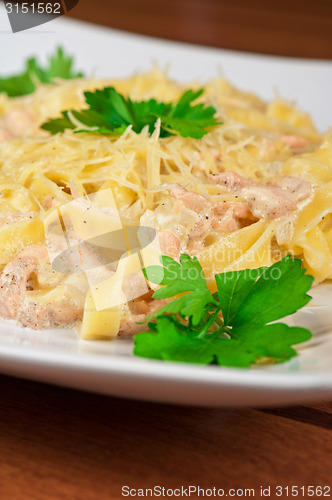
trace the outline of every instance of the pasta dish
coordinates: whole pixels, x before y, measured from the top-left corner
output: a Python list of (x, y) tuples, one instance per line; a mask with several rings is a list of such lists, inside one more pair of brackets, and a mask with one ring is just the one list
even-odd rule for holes
[[(145, 266), (157, 263), (160, 253), (178, 261), (181, 254), (196, 256), (202, 267), (209, 287), (215, 293), (213, 278), (216, 273), (269, 266), (289, 254), (303, 259), (303, 265), (318, 283), (332, 277), (332, 134), (319, 134), (308, 114), (278, 97), (268, 104), (253, 94), (239, 90), (223, 79), (217, 78), (207, 83), (197, 102), (215, 108), (218, 122), (199, 138), (174, 134), (162, 134), (160, 118), (155, 120), (152, 132), (147, 125), (137, 132), (129, 125), (118, 135), (83, 130), (78, 133), (72, 127), (53, 134), (40, 126), (49, 120), (59, 118), (64, 110), (83, 110), (88, 107), (83, 94), (110, 87), (135, 101), (153, 99), (167, 103), (176, 103), (187, 89), (200, 89), (199, 84), (182, 85), (170, 80), (160, 69), (115, 81), (80, 78), (39, 85), (35, 93), (10, 99), (4, 92), (0, 97), (0, 316), (31, 328), (69, 327), (76, 326), (81, 337), (87, 339), (132, 335), (144, 329), (143, 320), (168, 300), (155, 300), (152, 293), (157, 287), (147, 282), (140, 269), (142, 259)], [(154, 233), (139, 255), (119, 245), (123, 228), (148, 228)], [(84, 259), (89, 259), (88, 269), (72, 270), (83, 254), (80, 246), (66, 254), (63, 241), (70, 250), (71, 235), (80, 231), (82, 242), (93, 236), (100, 240), (86, 243)], [(101, 239), (112, 240), (114, 259), (103, 258)], [(55, 261), (63, 251), (64, 258)]]

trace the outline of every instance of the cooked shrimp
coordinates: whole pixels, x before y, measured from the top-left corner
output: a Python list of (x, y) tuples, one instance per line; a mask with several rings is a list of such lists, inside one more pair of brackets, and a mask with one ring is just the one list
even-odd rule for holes
[[(190, 191), (179, 185), (173, 185), (170, 189), (171, 194), (176, 200), (173, 207), (173, 212), (175, 216), (181, 215), (184, 206), (195, 215), (196, 222), (190, 229), (190, 231), (183, 231), (186, 235), (186, 241), (176, 241), (174, 235), (169, 235), (169, 240), (174, 242), (175, 255), (178, 256), (180, 249), (191, 254), (195, 254), (200, 252), (204, 246), (204, 241), (211, 231), (234, 231), (243, 227), (257, 220), (251, 212), (245, 201), (226, 201), (215, 203), (211, 200), (197, 193)], [(232, 173), (228, 178), (232, 182), (241, 185), (247, 185), (246, 179), (242, 178)], [(185, 212), (183, 216), (188, 220), (188, 214)]]
[(0, 294), (0, 317), (4, 319), (11, 319), (11, 315), (4, 300), (2, 296)]
[(33, 118), (28, 112), (23, 110), (14, 109), (10, 111), (3, 117), (3, 121), (5, 128), (15, 136), (25, 135), (31, 128), (33, 124)]
[(248, 205), (253, 215), (259, 219), (264, 218), (272, 219), (280, 217), (288, 213), (293, 211), (297, 208), (296, 201), (292, 198), (291, 194), (286, 191), (276, 187), (269, 187), (261, 185), (254, 185), (243, 189), (240, 193), (248, 203)]
[(15, 109), (10, 111), (4, 115), (0, 119), (0, 142), (2, 142), (27, 133), (30, 131), (33, 125), (33, 118), (27, 111)]
[(218, 231), (234, 231), (243, 227), (256, 220), (255, 218), (249, 209), (246, 203), (242, 202), (229, 201), (225, 201), (214, 205), (211, 220), (211, 224), (213, 229)]
[(304, 137), (297, 135), (283, 135), (281, 138), (282, 143), (288, 146), (292, 149), (302, 149), (307, 147), (309, 143), (308, 142)]
[(271, 180), (267, 185), (277, 187), (290, 193), (297, 202), (302, 200), (306, 198), (310, 195), (312, 188), (310, 182), (304, 179), (290, 176), (283, 177), (277, 178)]
[[(180, 195), (177, 199), (177, 203), (183, 203), (197, 214), (198, 218), (197, 222), (190, 232), (187, 243), (187, 250), (191, 253), (201, 251), (204, 245), (204, 240), (211, 231), (225, 231), (229, 232), (237, 230), (250, 224), (257, 221), (257, 216), (253, 214), (247, 202), (245, 201), (235, 201), (231, 200), (215, 203), (211, 200), (201, 195), (183, 189), (176, 189)], [(255, 183), (233, 172), (226, 172), (224, 173), (211, 176), (212, 181), (216, 183), (219, 181), (228, 186), (233, 186), (235, 190), (240, 189)], [(174, 211), (177, 212), (177, 205), (174, 205)]]
[(152, 299), (152, 295), (153, 291), (151, 290), (144, 298), (136, 299), (128, 303), (124, 308), (122, 318), (120, 322), (119, 335), (122, 336), (131, 336), (137, 333), (145, 331), (147, 327), (145, 321), (146, 317), (150, 315), (161, 307), (167, 304), (170, 300), (166, 299), (156, 300)]
[(237, 191), (242, 189), (248, 186), (255, 184), (254, 182), (232, 171), (227, 171), (217, 174), (211, 174), (210, 179), (212, 183), (220, 185), (230, 190)]
[(0, 128), (0, 142), (2, 142), (10, 139), (14, 137), (8, 130), (4, 128)]
[(311, 191), (311, 186), (309, 182), (305, 180), (292, 177), (285, 177), (273, 179), (268, 185), (262, 185), (245, 178), (234, 172), (224, 172), (211, 177), (212, 181), (223, 186), (232, 191), (240, 191), (241, 195), (247, 203), (247, 207), (253, 216), (259, 219), (264, 218), (272, 219), (280, 217), (292, 211), (296, 210), (298, 201), (308, 197)]
[(40, 269), (46, 266), (50, 266), (48, 259), (48, 253), (45, 245), (30, 245), (23, 250), (13, 259), (6, 265), (0, 277), (0, 298), (7, 308), (11, 318), (17, 320), (22, 326), (26, 326), (38, 329), (55, 326), (70, 326), (78, 319), (82, 316), (83, 300), (81, 305), (67, 297), (61, 297), (46, 303), (38, 303), (30, 300), (29, 291), (34, 290), (36, 278)]
[(180, 242), (177, 236), (174, 235), (171, 231), (167, 230), (163, 230), (158, 233), (158, 239), (160, 247), (162, 254), (166, 254), (173, 258), (173, 259), (177, 259), (179, 255), (180, 251)]
[(170, 186), (169, 191), (172, 197), (184, 204), (187, 207), (195, 211), (200, 211), (204, 209), (209, 207), (209, 200), (203, 196), (195, 192), (189, 191), (182, 186), (178, 184), (174, 184)]
[(1, 285), (0, 288), (8, 308), (12, 316), (15, 317), (19, 314), (19, 310), (25, 298), (26, 291), (33, 289), (29, 281), (37, 274), (39, 266), (46, 264), (48, 255), (46, 247), (41, 245), (31, 245), (20, 252), (18, 256), (11, 260), (5, 267), (1, 275), (0, 280)]

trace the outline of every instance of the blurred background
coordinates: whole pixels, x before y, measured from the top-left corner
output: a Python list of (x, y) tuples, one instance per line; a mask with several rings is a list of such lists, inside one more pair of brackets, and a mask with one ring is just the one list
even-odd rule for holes
[(113, 28), (169, 39), (224, 48), (269, 54), (326, 59), (332, 59), (332, 0), (158, 0), (80, 0), (75, 8), (66, 15)]

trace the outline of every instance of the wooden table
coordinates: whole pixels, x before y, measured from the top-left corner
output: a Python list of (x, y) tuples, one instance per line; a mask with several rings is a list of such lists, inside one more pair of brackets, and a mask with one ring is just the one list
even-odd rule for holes
[[(276, 487), (332, 486), (332, 403), (277, 409), (210, 409), (172, 406), (122, 400), (0, 376), (0, 500), (120, 500), (123, 485), (136, 489), (158, 486), (169, 488), (195, 486), (222, 489), (231, 496), (231, 489), (254, 489), (255, 498), (260, 497), (260, 487), (271, 487), (270, 498), (288, 498), (285, 491), (278, 497)], [(122, 29), (213, 46), (289, 55), (332, 58), (332, 2), (328, 0), (234, 0), (230, 1), (204, 0), (120, 0), (81, 0), (70, 16)], [(297, 498), (311, 498), (306, 494)], [(202, 498), (193, 494), (190, 498)]]
[(332, 59), (332, 0), (128, 0), (79, 0), (78, 5), (68, 14), (74, 17), (115, 28), (149, 35), (218, 47), (262, 53), (294, 56)]
[(0, 500), (114, 500), (125, 498), (121, 493), (124, 486), (136, 489), (160, 486), (173, 489), (193, 485), (203, 488), (232, 489), (255, 489), (255, 498), (259, 497), (260, 487), (271, 487), (271, 498), (275, 498), (276, 486), (331, 486), (332, 440), (332, 404), (264, 410), (242, 409), (244, 410), (183, 407), (122, 400), (24, 381), (2, 376), (0, 380), (1, 387), (0, 428)]

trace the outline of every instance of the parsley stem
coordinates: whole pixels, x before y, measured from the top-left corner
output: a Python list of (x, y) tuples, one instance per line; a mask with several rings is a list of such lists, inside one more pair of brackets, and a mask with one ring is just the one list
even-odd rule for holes
[(224, 326), (224, 322), (223, 319), (222, 319), (218, 317), (215, 319), (215, 321), (219, 327), (223, 327)]
[(216, 311), (211, 317), (210, 319), (201, 332), (198, 336), (197, 338), (203, 338), (209, 329), (216, 320), (218, 316), (219, 312), (220, 311)]

